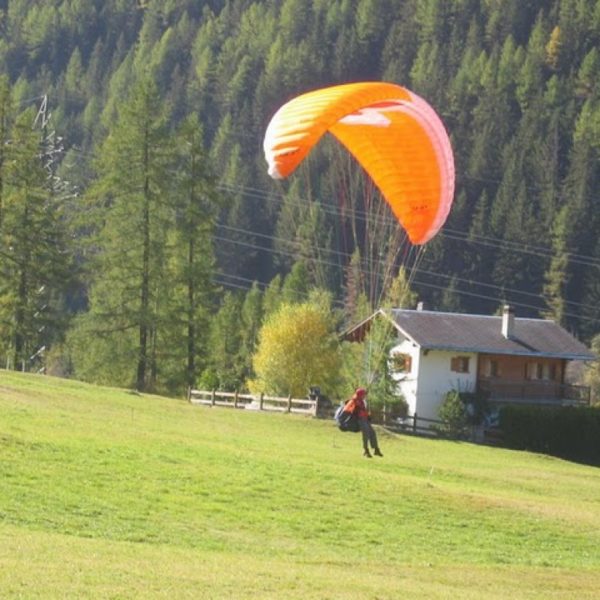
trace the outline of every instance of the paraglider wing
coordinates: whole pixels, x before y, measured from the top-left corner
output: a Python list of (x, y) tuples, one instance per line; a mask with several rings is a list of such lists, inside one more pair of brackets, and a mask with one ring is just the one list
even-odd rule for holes
[(367, 82), (330, 87), (307, 93), (292, 99), (275, 113), (267, 129), (264, 142), (265, 156), (269, 165), (269, 174), (275, 178), (284, 178), (291, 174), (326, 132), (330, 132), (348, 149), (369, 175), (406, 231), (412, 244), (424, 244), (436, 234), (446, 220), (454, 194), (454, 165), (451, 145), (442, 122), (426, 101), (403, 87), (388, 83)]

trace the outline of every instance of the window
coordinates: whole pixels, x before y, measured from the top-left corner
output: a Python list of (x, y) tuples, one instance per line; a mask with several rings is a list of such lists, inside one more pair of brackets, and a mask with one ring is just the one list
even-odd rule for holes
[(484, 375), (488, 377), (499, 377), (500, 373), (499, 364), (497, 360), (487, 358), (484, 363)]
[(544, 366), (542, 363), (536, 362), (530, 362), (526, 364), (526, 370), (525, 375), (526, 379), (531, 380), (540, 380), (543, 378)]
[(456, 356), (451, 359), (451, 370), (454, 372), (465, 373), (469, 373), (469, 365), (470, 357), (462, 356)]
[(543, 365), (542, 378), (545, 380), (552, 381), (556, 381), (556, 365), (553, 363), (546, 363)]
[(412, 358), (409, 354), (405, 354), (397, 352), (391, 355), (390, 360), (390, 371), (398, 373), (407, 373), (411, 371), (412, 362)]

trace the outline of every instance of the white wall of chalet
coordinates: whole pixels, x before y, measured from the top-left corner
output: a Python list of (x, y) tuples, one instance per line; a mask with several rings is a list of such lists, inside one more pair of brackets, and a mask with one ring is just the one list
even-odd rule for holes
[[(470, 392), (475, 390), (477, 375), (477, 353), (434, 350), (424, 351), (418, 346), (409, 340), (405, 339), (392, 349), (392, 353), (407, 354), (411, 356), (411, 367), (410, 372), (393, 374), (394, 378), (397, 382), (397, 392), (403, 395), (409, 405), (409, 413), (411, 417), (416, 412), (419, 417), (429, 419), (439, 419), (438, 410), (447, 392), (454, 390)], [(468, 358), (468, 372), (458, 372), (452, 370), (453, 358), (459, 357)]]

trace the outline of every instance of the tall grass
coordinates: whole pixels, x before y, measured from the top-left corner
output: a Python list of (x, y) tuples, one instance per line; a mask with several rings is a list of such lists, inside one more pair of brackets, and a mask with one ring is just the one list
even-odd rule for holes
[(600, 480), (597, 469), (542, 456), (445, 441), (434, 441), (379, 432), (384, 459), (362, 459), (359, 436), (338, 432), (332, 423), (299, 416), (193, 406), (186, 402), (55, 379), (0, 371), (0, 597), (51, 598), (73, 597), (305, 598), (596, 598), (600, 583)]

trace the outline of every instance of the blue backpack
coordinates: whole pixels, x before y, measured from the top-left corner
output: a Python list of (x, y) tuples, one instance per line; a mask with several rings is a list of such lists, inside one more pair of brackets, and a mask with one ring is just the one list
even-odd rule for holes
[(336, 422), (339, 429), (344, 432), (356, 432), (360, 431), (359, 421), (357, 415), (353, 412), (344, 411), (345, 405), (341, 404), (335, 411), (334, 418)]

